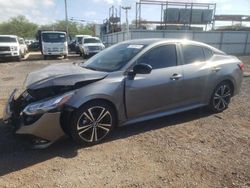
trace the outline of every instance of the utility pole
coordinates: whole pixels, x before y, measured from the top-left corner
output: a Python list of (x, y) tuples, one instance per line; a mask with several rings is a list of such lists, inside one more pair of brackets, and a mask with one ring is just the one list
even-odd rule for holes
[[(67, 36), (70, 36), (69, 35), (69, 34), (68, 31), (69, 33), (68, 28), (68, 18), (67, 5), (67, 0), (64, 0), (65, 4), (65, 14), (66, 28)], [(68, 37), (67, 38), (68, 41)]]
[(128, 7), (123, 7), (121, 8), (125, 10), (126, 18), (126, 23), (127, 37), (127, 41), (129, 38), (129, 28), (128, 15), (128, 10), (132, 9), (131, 8), (131, 7), (126, 6)]

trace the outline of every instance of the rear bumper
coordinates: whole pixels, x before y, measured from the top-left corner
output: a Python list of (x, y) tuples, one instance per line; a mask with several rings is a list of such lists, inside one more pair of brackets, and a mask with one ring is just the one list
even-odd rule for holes
[[(21, 112), (20, 115), (16, 115), (14, 112), (13, 106), (14, 98), (16, 91), (15, 89), (9, 98), (3, 113), (4, 115), (3, 117), (4, 123), (9, 125), (13, 127), (14, 129), (14, 133), (16, 134), (27, 135), (31, 135), (42, 139), (48, 141), (53, 142), (64, 136), (65, 134), (62, 128), (61, 127), (60, 118), (61, 116), (61, 112), (45, 113), (38, 117), (31, 117), (26, 116), (26, 118)], [(32, 123), (27, 124), (27, 118), (33, 118)]]

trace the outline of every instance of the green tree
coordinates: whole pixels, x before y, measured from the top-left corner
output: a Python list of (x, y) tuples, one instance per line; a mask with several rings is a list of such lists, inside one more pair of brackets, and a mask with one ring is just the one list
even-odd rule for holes
[(23, 16), (18, 16), (13, 18), (5, 22), (1, 23), (0, 24), (0, 34), (10, 34), (19, 36), (25, 38), (34, 38), (38, 28), (38, 25), (29, 21)]
[[(26, 16), (16, 16), (18, 17), (14, 17), (9, 20), (5, 22), (0, 23), (0, 34), (10, 34), (19, 36), (25, 38), (35, 38), (38, 29), (45, 30), (66, 30), (66, 21), (60, 20), (55, 22), (55, 23), (44, 25), (39, 26), (36, 24), (31, 22), (24, 17)], [(94, 35), (94, 26), (90, 24), (85, 25), (81, 23), (73, 22), (69, 21), (68, 23), (69, 33), (70, 37), (73, 37), (78, 34)]]

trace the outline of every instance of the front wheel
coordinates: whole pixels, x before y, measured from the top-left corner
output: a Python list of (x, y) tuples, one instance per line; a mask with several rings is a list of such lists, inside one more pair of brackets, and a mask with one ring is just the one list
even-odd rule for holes
[(227, 82), (222, 82), (216, 87), (211, 97), (209, 107), (210, 110), (217, 113), (220, 112), (225, 111), (223, 110), (227, 109), (231, 99), (233, 92), (231, 85)]
[(22, 58), (20, 53), (19, 56), (16, 57), (16, 61), (20, 62), (21, 60), (22, 62)]
[(115, 113), (113, 108), (111, 106), (104, 102), (100, 101), (96, 101), (85, 104), (80, 108), (79, 108), (73, 116), (72, 121), (72, 123), (70, 127), (70, 133), (74, 141), (79, 144), (87, 143), (90, 144), (94, 144), (98, 143), (102, 140), (108, 136), (113, 129), (116, 123)]
[(64, 55), (64, 59), (67, 59), (68, 57), (68, 55)]

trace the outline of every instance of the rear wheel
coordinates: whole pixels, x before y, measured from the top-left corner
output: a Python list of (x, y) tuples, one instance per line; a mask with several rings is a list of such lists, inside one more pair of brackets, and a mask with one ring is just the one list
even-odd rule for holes
[(87, 143), (90, 144), (94, 144), (98, 143), (102, 140), (108, 136), (113, 129), (116, 123), (115, 113), (113, 108), (111, 106), (104, 102), (100, 101), (94, 101), (84, 105), (79, 109), (76, 112), (73, 116), (72, 121), (72, 123), (70, 129), (70, 133), (75, 142), (79, 144)]
[(66, 55), (64, 55), (64, 59), (67, 59), (69, 57)]
[(222, 82), (216, 87), (211, 97), (209, 107), (210, 110), (217, 113), (220, 112), (225, 111), (223, 110), (227, 109), (231, 99), (233, 93), (233, 89), (231, 85), (227, 82)]
[(47, 55), (44, 55), (44, 60), (47, 60), (48, 59)]

